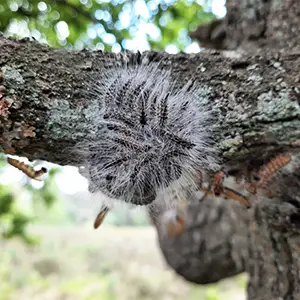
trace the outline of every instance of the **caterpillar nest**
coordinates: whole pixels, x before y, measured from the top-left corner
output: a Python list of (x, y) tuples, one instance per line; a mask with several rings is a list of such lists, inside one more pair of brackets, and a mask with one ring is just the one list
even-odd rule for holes
[(213, 148), (211, 136), (211, 127), (213, 123), (208, 107), (208, 100), (198, 96), (197, 91), (190, 82), (182, 88), (176, 88), (177, 84), (171, 75), (170, 71), (161, 70), (158, 65), (121, 68), (109, 71), (93, 84), (90, 93), (92, 100), (97, 102), (98, 108), (93, 114), (93, 121), (91, 127), (93, 137), (77, 145), (84, 157), (83, 163), (85, 175), (89, 181), (89, 192), (103, 194), (108, 197), (136, 205), (147, 205), (153, 202), (159, 192), (167, 190), (170, 185), (176, 183), (178, 189), (200, 179), (203, 173), (216, 167), (216, 153)]

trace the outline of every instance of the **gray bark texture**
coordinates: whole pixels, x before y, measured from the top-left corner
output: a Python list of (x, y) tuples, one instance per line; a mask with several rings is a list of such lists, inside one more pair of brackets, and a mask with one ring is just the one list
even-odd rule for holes
[(227, 201), (223, 199), (213, 199), (208, 197), (199, 204), (192, 204), (188, 206), (187, 213), (188, 218), (183, 234), (173, 237), (168, 237), (162, 227), (166, 224), (159, 222), (165, 219), (163, 215), (164, 210), (160, 210), (161, 214), (152, 218), (153, 222), (157, 229), (160, 246), (168, 264), (179, 274), (189, 281), (200, 284), (214, 283), (220, 280), (240, 273), (245, 270), (246, 263), (249, 257), (249, 212), (232, 201)]
[[(299, 236), (300, 212), (300, 165), (299, 158), (300, 136), (300, 52), (294, 27), (300, 29), (299, 1), (227, 0), (228, 15), (222, 22), (222, 33), (214, 34), (223, 40), (217, 47), (215, 43), (205, 43), (211, 48), (238, 50), (221, 52), (212, 49), (195, 55), (157, 53), (153, 52), (116, 54), (85, 50), (80, 52), (52, 49), (32, 41), (0, 38), (0, 116), (1, 148), (8, 153), (15, 153), (33, 159), (42, 159), (61, 164), (78, 165), (76, 157), (69, 152), (75, 144), (91, 134), (88, 125), (93, 114), (92, 100), (88, 92), (98, 74), (112, 68), (161, 62), (162, 68), (170, 69), (180, 85), (192, 79), (198, 87), (200, 96), (207, 98), (214, 112), (213, 138), (220, 155), (223, 166), (234, 169), (236, 173), (243, 173), (245, 169), (259, 169), (276, 153), (287, 152), (292, 155), (292, 162), (281, 172), (276, 173), (266, 185), (274, 193), (272, 198), (260, 194), (250, 199), (252, 208), (246, 211), (232, 201), (207, 197), (204, 201), (191, 205), (187, 212), (187, 225), (183, 233), (176, 237), (168, 237), (163, 234), (159, 221), (162, 214), (152, 220), (157, 229), (160, 246), (168, 264), (178, 273), (190, 281), (202, 284), (213, 282), (246, 270), (249, 274), (248, 298), (257, 300), (264, 299), (300, 299), (300, 240)], [(245, 48), (253, 52), (246, 53)]]
[(225, 19), (217, 20), (209, 24), (200, 25), (195, 32), (190, 33), (191, 37), (197, 39), (202, 46), (206, 48), (229, 50), (241, 50), (255, 52), (264, 49), (268, 50), (273, 49), (290, 49), (299, 46), (299, 18), (300, 14), (299, 1), (295, 0), (226, 0), (227, 14)]
[(192, 55), (181, 54), (171, 55), (164, 53), (147, 52), (142, 55), (130, 53), (116, 54), (85, 50), (80, 52), (51, 49), (46, 46), (27, 40), (0, 39), (0, 63), (6, 97), (2, 107), (8, 107), (2, 114), (1, 129), (2, 133), (1, 137), (4, 147), (12, 148), (20, 154), (25, 155), (29, 158), (39, 158), (62, 164), (75, 164), (77, 159), (64, 150), (90, 135), (88, 121), (93, 113), (92, 99), (88, 92), (98, 74), (108, 69), (136, 64), (149, 64), (160, 61), (162, 67), (170, 69), (178, 82), (182, 84), (191, 79), (198, 85), (200, 96), (208, 98), (214, 109), (215, 119), (214, 130), (215, 134), (214, 139), (224, 161), (242, 159), (252, 156), (266, 150), (276, 150), (296, 145), (300, 133), (298, 88), (300, 79), (297, 67), (300, 61), (300, 53), (272, 53), (262, 56), (246, 56), (238, 55), (233, 58), (227, 58), (233, 53), (220, 53), (215, 51)]

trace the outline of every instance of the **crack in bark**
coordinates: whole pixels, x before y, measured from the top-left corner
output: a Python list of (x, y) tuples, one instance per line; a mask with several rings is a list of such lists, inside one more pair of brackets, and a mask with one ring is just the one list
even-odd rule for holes
[(294, 298), (295, 285), (294, 287), (295, 278), (296, 274), (293, 274), (294, 265), (293, 260), (293, 254), (292, 256), (291, 248), (286, 237), (283, 237), (282, 242), (282, 249), (283, 247), (285, 254), (286, 252), (287, 260), (287, 267), (286, 265), (287, 274), (288, 288), (286, 293), (284, 296), (284, 300), (293, 300)]
[(299, 127), (300, 125), (300, 116), (298, 115), (294, 116), (290, 116), (283, 118), (279, 118), (275, 120), (259, 120), (258, 125), (259, 123), (264, 124), (272, 124), (288, 122), (298, 121), (299, 123)]
[(277, 272), (277, 273), (275, 276), (272, 287), (272, 292), (276, 297), (280, 296), (280, 274), (282, 274), (281, 268), (279, 263), (278, 262), (277, 257), (280, 252), (280, 249), (277, 244), (278, 242), (278, 240), (273, 236), (274, 234), (271, 230), (270, 235), (270, 240), (274, 251), (273, 256), (275, 268)]

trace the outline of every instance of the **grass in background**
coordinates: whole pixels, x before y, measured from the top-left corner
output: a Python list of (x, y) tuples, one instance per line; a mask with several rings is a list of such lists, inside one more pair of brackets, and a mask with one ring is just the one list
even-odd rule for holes
[(169, 300), (185, 299), (196, 300), (245, 300), (246, 276), (242, 275), (223, 281), (215, 285), (199, 286), (188, 283), (166, 266), (160, 253), (156, 240), (156, 234), (153, 228), (149, 227), (139, 228), (117, 228), (103, 227), (96, 231), (89, 227), (52, 227), (37, 227), (32, 229), (32, 233), (42, 237), (39, 245), (29, 247), (16, 240), (5, 241), (0, 239), (0, 300), (100, 300), (146, 300), (150, 299)]

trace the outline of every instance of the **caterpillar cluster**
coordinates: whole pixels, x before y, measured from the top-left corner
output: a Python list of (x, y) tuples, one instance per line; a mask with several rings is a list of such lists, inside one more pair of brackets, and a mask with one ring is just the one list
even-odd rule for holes
[(178, 189), (194, 182), (203, 173), (217, 168), (216, 152), (213, 145), (211, 135), (211, 128), (213, 123), (206, 99), (197, 95), (197, 89), (191, 81), (179, 88), (170, 71), (160, 69), (159, 65), (140, 66), (115, 69), (106, 72), (98, 81), (94, 83), (90, 93), (92, 99), (99, 105), (93, 116), (93, 137), (80, 143), (77, 148), (83, 157), (82, 162), (89, 185), (89, 192), (104, 195), (109, 199), (115, 199), (135, 205), (150, 205), (155, 199), (159, 192), (167, 190), (170, 185), (176, 182)]

